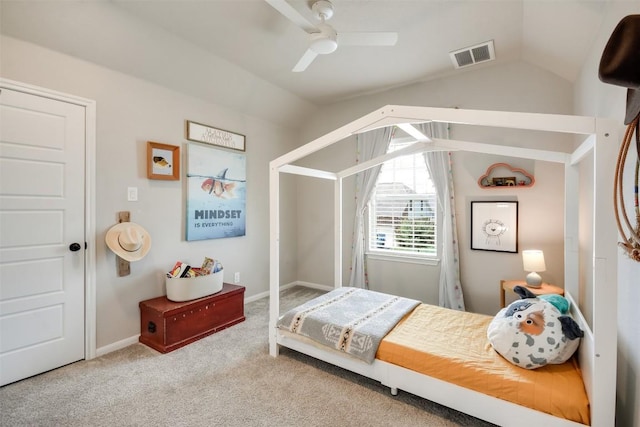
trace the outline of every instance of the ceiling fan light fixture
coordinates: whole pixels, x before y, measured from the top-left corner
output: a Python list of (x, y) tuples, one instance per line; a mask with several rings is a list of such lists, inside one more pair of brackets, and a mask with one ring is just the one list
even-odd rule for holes
[(323, 23), (317, 25), (320, 32), (310, 34), (310, 49), (318, 54), (329, 54), (335, 51), (338, 46), (337, 37), (337, 33), (334, 28), (327, 24)]
[(319, 54), (329, 54), (333, 52), (337, 49), (338, 45), (336, 37), (332, 38), (323, 33), (315, 33), (311, 35), (310, 49)]

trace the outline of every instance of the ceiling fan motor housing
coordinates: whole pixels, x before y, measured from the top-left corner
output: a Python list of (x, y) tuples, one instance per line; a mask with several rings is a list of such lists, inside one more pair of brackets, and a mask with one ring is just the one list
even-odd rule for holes
[(320, 0), (315, 2), (312, 6), (312, 10), (315, 14), (317, 19), (323, 20), (329, 20), (333, 16), (334, 12), (333, 6), (331, 2), (326, 0)]

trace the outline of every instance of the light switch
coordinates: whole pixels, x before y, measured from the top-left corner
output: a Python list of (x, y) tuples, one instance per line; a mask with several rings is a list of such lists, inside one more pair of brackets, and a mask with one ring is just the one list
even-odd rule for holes
[(138, 188), (136, 187), (128, 187), (127, 196), (128, 201), (138, 201)]

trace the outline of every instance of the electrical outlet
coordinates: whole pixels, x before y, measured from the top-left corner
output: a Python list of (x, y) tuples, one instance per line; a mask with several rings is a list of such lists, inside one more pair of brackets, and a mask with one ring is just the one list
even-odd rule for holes
[(138, 188), (136, 187), (128, 187), (127, 193), (127, 197), (128, 201), (137, 201), (138, 199)]
[(239, 283), (240, 281), (240, 272), (236, 272), (234, 275), (234, 283)]

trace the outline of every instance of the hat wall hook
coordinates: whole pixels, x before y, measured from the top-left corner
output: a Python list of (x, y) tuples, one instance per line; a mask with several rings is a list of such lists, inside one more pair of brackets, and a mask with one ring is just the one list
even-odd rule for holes
[(118, 212), (118, 217), (119, 223), (110, 228), (107, 233), (105, 239), (107, 245), (116, 255), (118, 277), (126, 276), (130, 274), (130, 262), (141, 260), (148, 252), (151, 246), (151, 239), (147, 231), (141, 226), (135, 223), (129, 221), (130, 215), (129, 211)]

